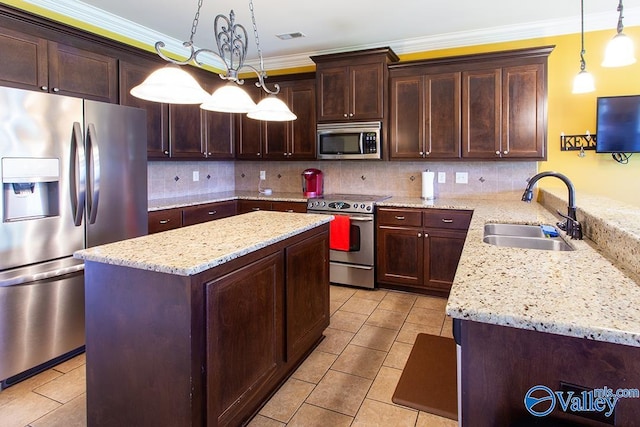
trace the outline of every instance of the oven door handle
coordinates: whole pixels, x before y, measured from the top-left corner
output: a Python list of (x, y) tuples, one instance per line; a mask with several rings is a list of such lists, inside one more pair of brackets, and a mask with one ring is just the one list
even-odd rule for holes
[(352, 268), (364, 270), (372, 270), (373, 268), (372, 266), (368, 266), (351, 264), (346, 265), (342, 263), (335, 262), (331, 262), (328, 264), (332, 265), (349, 266), (347, 267)]
[(349, 216), (350, 220), (354, 221), (369, 222), (373, 221), (373, 218), (371, 217), (359, 216)]

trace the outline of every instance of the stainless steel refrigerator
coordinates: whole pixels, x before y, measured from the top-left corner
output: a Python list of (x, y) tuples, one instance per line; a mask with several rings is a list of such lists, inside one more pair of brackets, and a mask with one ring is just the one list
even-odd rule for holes
[(0, 87), (0, 175), (2, 186), (0, 208), (0, 387), (5, 387), (45, 366), (54, 363), (82, 350), (85, 342), (84, 329), (84, 282), (82, 261), (72, 258), (73, 252), (80, 249), (147, 234), (146, 112), (140, 109), (57, 95)]

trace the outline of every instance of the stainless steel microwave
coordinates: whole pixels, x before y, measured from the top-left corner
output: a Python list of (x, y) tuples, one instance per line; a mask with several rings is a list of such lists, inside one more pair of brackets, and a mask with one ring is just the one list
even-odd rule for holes
[(355, 123), (343, 123), (317, 124), (317, 159), (381, 159), (381, 122), (357, 122)]

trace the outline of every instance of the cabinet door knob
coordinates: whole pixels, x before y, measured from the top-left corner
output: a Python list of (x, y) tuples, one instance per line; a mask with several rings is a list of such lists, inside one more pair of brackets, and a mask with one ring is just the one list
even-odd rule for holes
[(59, 93), (60, 89), (55, 87), (53, 88), (53, 92), (57, 93), (58, 91)]
[(348, 114), (346, 113), (345, 112), (343, 116), (346, 118), (348, 117)]
[(349, 113), (349, 117), (353, 117), (354, 115), (354, 113)]
[(500, 151), (496, 151), (495, 154), (499, 156), (500, 155)]
[(504, 152), (503, 150), (503, 154), (506, 155), (509, 153), (509, 150), (505, 150)]
[(209, 215), (213, 215), (217, 214), (217, 211), (215, 210), (211, 210), (213, 211), (209, 211), (208, 214)]
[(430, 151), (428, 151), (424, 154), (427, 156), (430, 155)]
[(420, 151), (419, 154), (421, 156), (425, 155), (424, 154), (424, 152)]
[(169, 155), (169, 151), (167, 149), (166, 151), (165, 149), (164, 154), (168, 156)]
[(422, 233), (418, 233), (417, 236), (419, 238), (423, 237), (422, 236)]
[(46, 86), (41, 86), (41, 90), (46, 91), (48, 90), (48, 86), (44, 85)]

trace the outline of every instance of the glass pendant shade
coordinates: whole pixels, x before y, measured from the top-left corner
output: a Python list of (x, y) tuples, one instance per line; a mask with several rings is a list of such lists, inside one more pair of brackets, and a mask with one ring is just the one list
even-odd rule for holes
[(617, 33), (609, 42), (606, 47), (604, 59), (601, 65), (604, 67), (620, 67), (630, 65), (636, 62), (636, 57), (635, 59), (633, 42), (631, 38), (622, 33)]
[(158, 69), (151, 74), (139, 85), (131, 89), (130, 94), (138, 98), (155, 102), (174, 104), (201, 104), (209, 95), (190, 74), (177, 65), (169, 64), (162, 68)]
[(239, 86), (235, 83), (229, 82), (228, 83), (215, 90), (212, 95), (208, 97), (206, 101), (200, 105), (200, 108), (207, 110), (213, 111), (233, 113), (247, 113), (254, 110), (256, 108), (256, 104), (247, 93)]
[(573, 83), (573, 88), (572, 93), (576, 94), (592, 92), (595, 91), (594, 77), (590, 73), (585, 70), (581, 70), (575, 77)]
[(257, 105), (256, 108), (247, 114), (248, 117), (256, 120), (273, 121), (289, 121), (296, 120), (297, 116), (292, 112), (291, 112), (287, 106), (282, 100), (278, 99), (275, 95), (272, 94), (262, 99)]

